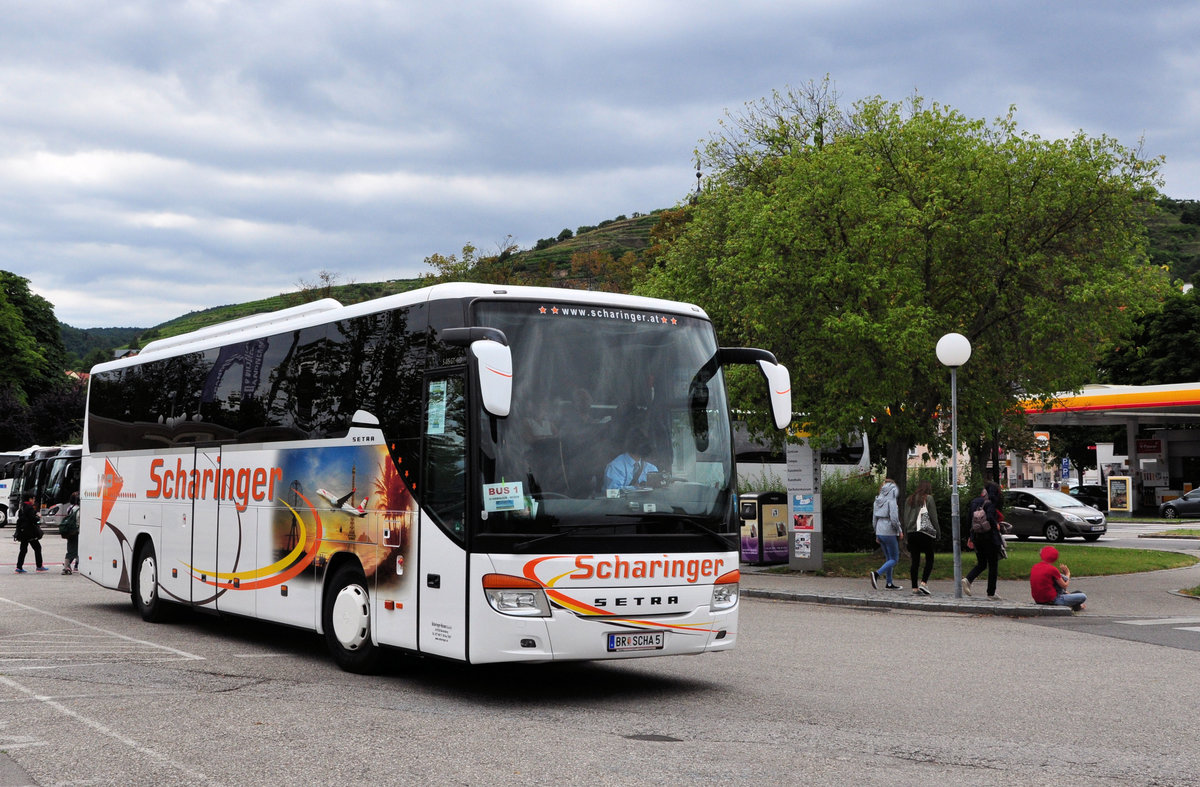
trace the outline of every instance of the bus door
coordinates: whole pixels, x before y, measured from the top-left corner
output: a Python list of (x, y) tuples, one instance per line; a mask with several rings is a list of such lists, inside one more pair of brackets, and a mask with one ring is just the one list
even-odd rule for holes
[[(197, 468), (214, 467), (220, 493), (196, 500), (197, 553), (201, 544), (206, 558), (205, 565), (213, 567), (212, 575), (203, 584), (218, 611), (252, 616), (256, 614), (256, 594), (250, 585), (256, 578), (258, 553), (259, 515), (269, 516), (269, 510), (255, 504), (249, 495), (255, 454), (244, 452), (229, 453), (213, 448), (198, 451)], [(201, 589), (194, 585), (194, 593)]]
[(465, 548), (467, 429), (464, 373), (459, 372), (429, 374), (426, 378), (421, 478), (423, 493), (419, 527), (417, 579), (418, 605), (418, 645), (421, 652), (461, 659), (466, 659), (467, 554)]
[(216, 586), (220, 580), (217, 548), (218, 540), (219, 507), (213, 479), (219, 478), (221, 448), (196, 448), (188, 453), (182, 468), (191, 482), (203, 484), (203, 476), (206, 470), (210, 473), (207, 490), (193, 485), (186, 494), (178, 494), (174, 504), (164, 506), (162, 534), (162, 555), (160, 561), (160, 584), (169, 598), (214, 610), (221, 589)]
[[(196, 465), (196, 449), (166, 449), (154, 455), (149, 475), (156, 483), (155, 501), (144, 506), (134, 503), (129, 506), (129, 523), (135, 526), (158, 527), (159, 535), (155, 545), (158, 570), (158, 581), (163, 599), (190, 604), (194, 599), (191, 567), (198, 563), (193, 546), (193, 503), (188, 488), (188, 481)], [(136, 560), (136, 555), (131, 555), (131, 561)]]

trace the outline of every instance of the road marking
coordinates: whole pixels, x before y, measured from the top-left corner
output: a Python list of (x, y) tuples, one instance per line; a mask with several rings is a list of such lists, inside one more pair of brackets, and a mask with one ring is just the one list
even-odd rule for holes
[[(172, 654), (184, 660), (204, 660), (204, 657), (156, 643), (138, 639), (112, 631), (104, 629), (76, 620), (5, 598), (0, 597), (0, 603), (6, 603), (25, 610), (36, 613), (85, 629), (143, 647)], [(60, 632), (34, 632), (1, 638), (0, 642), (17, 640), (20, 645), (21, 640), (32, 637), (43, 637), (48, 634), (57, 637)], [(52, 643), (48, 643), (43, 640), (37, 640), (37, 647), (42, 648), (47, 655), (52, 649)], [(12, 654), (27, 658), (33, 655), (27, 650), (23, 649)], [(119, 652), (117, 648), (108, 648), (109, 652), (127, 656), (129, 652)], [(0, 656), (8, 655), (0, 648)], [(94, 652), (79, 655), (94, 655)]]
[[(5, 598), (0, 598), (1, 602), (26, 611), (43, 615), (95, 633), (91, 635), (76, 636), (74, 644), (86, 643), (83, 647), (92, 649), (76, 655), (92, 659), (96, 656), (95, 645), (105, 646), (105, 638), (114, 638), (121, 643), (108, 649), (108, 655), (128, 659), (130, 655), (157, 655), (157, 660), (162, 660), (165, 654), (171, 654), (171, 660), (203, 660), (203, 657), (173, 648), (120, 634)], [(91, 718), (77, 712), (48, 696), (39, 694), (30, 688), (8, 676), (0, 675), (0, 685), (6, 686), (47, 707), (75, 720), (143, 755), (181, 772), (185, 776), (199, 782), (212, 782), (211, 778), (182, 764), (159, 752), (147, 747)], [(45, 637), (61, 638), (64, 633), (60, 630), (21, 633), (0, 638), (0, 658), (8, 657), (17, 660), (33, 660), (37, 658), (53, 658), (62, 651), (55, 649), (64, 644), (70, 646), (72, 642), (44, 642)], [(41, 745), (36, 740), (0, 737), (0, 741), (7, 748)], [(36, 649), (44, 646), (43, 656)], [(6, 646), (16, 644), (12, 651)]]
[(1188, 631), (1200, 632), (1200, 626), (1185, 626), (1181, 627), (1177, 627), (1176, 631), (1177, 630)]
[(1142, 626), (1157, 625), (1173, 625), (1200, 624), (1200, 618), (1194, 617), (1181, 617), (1182, 618), (1146, 619), (1117, 621), (1115, 622), (1128, 625)]
[(0, 683), (13, 689), (48, 707), (74, 719), (140, 753), (175, 769), (192, 778), (206, 782), (212, 781), (209, 777), (190, 768), (111, 729), (106, 726), (75, 711), (48, 697), (36, 693), (27, 687), (10, 678), (0, 675)]

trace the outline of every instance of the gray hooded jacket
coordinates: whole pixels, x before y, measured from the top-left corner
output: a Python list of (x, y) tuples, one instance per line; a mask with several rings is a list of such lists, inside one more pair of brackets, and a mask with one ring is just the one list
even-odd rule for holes
[(873, 517), (875, 534), (895, 536), (901, 533), (901, 525), (897, 501), (898, 497), (898, 487), (892, 482), (888, 481), (883, 486), (874, 501), (873, 508)]

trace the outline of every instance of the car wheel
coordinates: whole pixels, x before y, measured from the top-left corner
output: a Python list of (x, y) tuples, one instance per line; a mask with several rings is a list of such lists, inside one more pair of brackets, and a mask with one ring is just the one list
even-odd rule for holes
[(1050, 522), (1044, 526), (1044, 535), (1047, 541), (1052, 542), (1061, 542), (1063, 539), (1063, 532), (1061, 527), (1058, 523)]
[(146, 541), (139, 550), (131, 582), (131, 597), (134, 605), (145, 621), (152, 622), (164, 622), (168, 617), (168, 602), (163, 601), (159, 593), (156, 556), (152, 542)]
[(1083, 536), (1084, 540), (1090, 542), (1094, 542), (1099, 539), (1101, 534), (1089, 534)]
[(1178, 518), (1178, 512), (1175, 508), (1171, 506), (1166, 506), (1162, 512), (1162, 517), (1170, 519)]
[(327, 645), (336, 663), (343, 669), (351, 673), (369, 674), (377, 668), (380, 658), (380, 650), (371, 640), (371, 608), (364, 575), (359, 567), (345, 563), (335, 572), (326, 589), (323, 604), (323, 629)]
[(8, 516), (7, 509), (3, 507), (0, 507), (0, 528), (6, 526), (8, 521)]

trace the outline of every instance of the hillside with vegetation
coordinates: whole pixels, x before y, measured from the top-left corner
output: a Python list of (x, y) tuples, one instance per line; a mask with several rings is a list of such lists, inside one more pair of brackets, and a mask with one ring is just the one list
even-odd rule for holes
[(425, 260), (431, 271), (418, 277), (369, 283), (341, 282), (341, 273), (322, 271), (315, 282), (300, 282), (298, 289), (267, 298), (194, 311), (148, 329), (128, 329), (136, 336), (122, 339), (137, 348), (152, 340), (178, 335), (245, 316), (277, 310), (324, 298), (333, 298), (346, 305), (395, 294), (441, 281), (476, 280), (500, 283), (616, 291), (628, 289), (634, 276), (643, 269), (654, 252), (656, 227), (666, 218), (678, 214), (674, 211), (659, 211), (618, 217), (572, 230), (564, 229), (555, 237), (538, 240), (532, 249), (523, 250), (506, 243), (494, 253), (483, 254), (469, 245), (456, 255), (433, 254)]
[(1171, 278), (1196, 285), (1196, 277), (1200, 270), (1200, 202), (1192, 200), (1178, 200), (1162, 197), (1156, 203), (1158, 209), (1147, 218), (1151, 260), (1156, 264), (1170, 267)]

